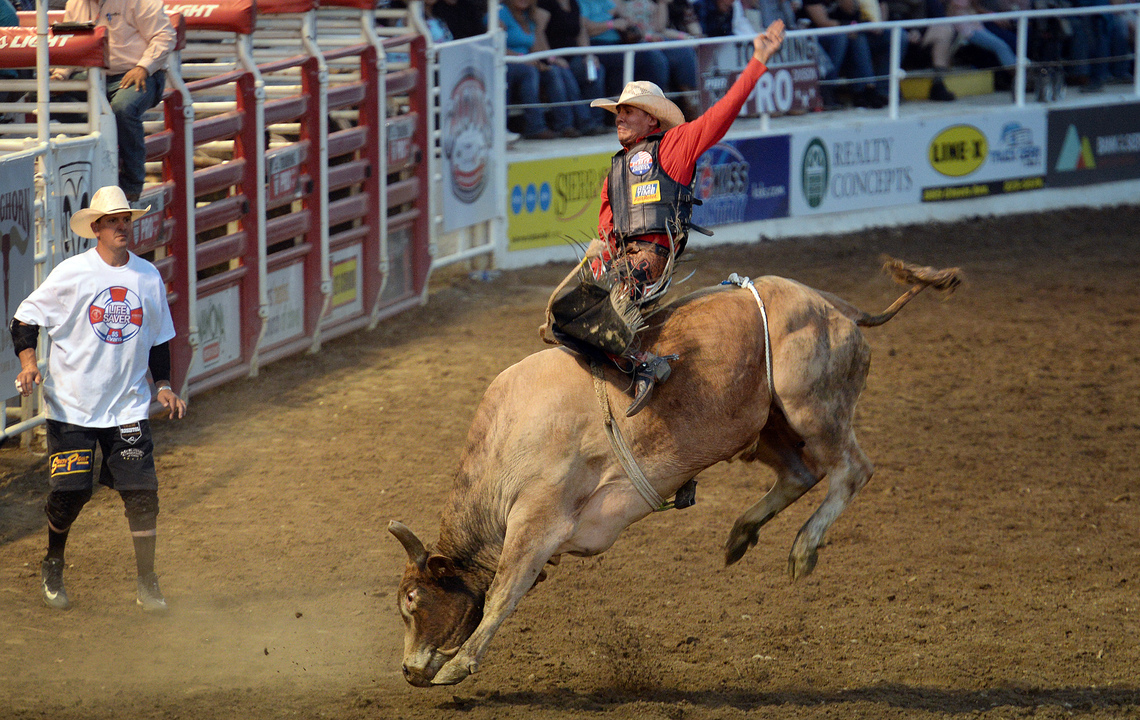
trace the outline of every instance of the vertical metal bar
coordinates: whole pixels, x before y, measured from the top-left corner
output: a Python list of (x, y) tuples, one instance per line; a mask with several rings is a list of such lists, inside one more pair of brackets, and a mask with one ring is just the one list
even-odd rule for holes
[(901, 69), (901, 38), (902, 28), (898, 26), (891, 27), (889, 58), (889, 92), (888, 115), (890, 119), (894, 120), (898, 119), (899, 100)]
[(320, 291), (324, 297), (322, 308), (315, 327), (310, 352), (315, 353), (320, 350), (321, 338), (321, 325), (330, 308), (333, 290), (330, 262), (328, 175), (329, 168), (328, 143), (328, 95), (329, 73), (323, 54), (316, 42), (316, 11), (310, 11), (304, 16), (302, 30), (302, 43), (306, 53), (317, 62), (317, 84), (318, 124), (316, 135), (318, 146), (320, 195), (319, 200), (319, 212), (321, 275)]
[[(256, 227), (258, 290), (258, 317), (260, 321), (260, 328), (249, 358), (249, 377), (257, 377), (259, 369), (259, 354), (268, 326), (269, 301), (268, 296), (267, 238), (266, 151), (266, 131), (264, 110), (266, 94), (264, 80), (252, 56), (252, 43), (249, 36), (242, 36), (236, 44), (241, 65), (251, 76), (253, 83), (253, 109), (254, 135), (256, 142), (254, 162), (257, 181), (254, 196)], [(243, 188), (243, 192), (248, 196), (249, 188)]]
[(1014, 104), (1018, 107), (1025, 107), (1026, 74), (1028, 65), (1027, 50), (1028, 26), (1028, 17), (1023, 15), (1017, 20), (1017, 29), (1016, 50), (1017, 54), (1014, 99)]

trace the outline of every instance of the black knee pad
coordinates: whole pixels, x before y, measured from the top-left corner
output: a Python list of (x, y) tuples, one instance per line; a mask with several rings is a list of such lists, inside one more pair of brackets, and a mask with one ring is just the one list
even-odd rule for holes
[(126, 515), (131, 531), (137, 532), (156, 529), (156, 521), (159, 508), (157, 490), (125, 490), (120, 493), (123, 500)]
[(92, 495), (92, 489), (88, 488), (84, 490), (72, 491), (53, 491), (49, 494), (45, 507), (45, 512), (52, 527), (62, 532), (68, 530)]

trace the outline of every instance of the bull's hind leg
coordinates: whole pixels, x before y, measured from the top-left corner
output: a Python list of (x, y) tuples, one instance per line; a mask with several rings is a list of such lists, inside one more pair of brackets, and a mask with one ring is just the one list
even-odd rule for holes
[(763, 431), (755, 448), (742, 459), (762, 461), (777, 472), (776, 482), (762, 498), (742, 514), (735, 522), (725, 546), (725, 565), (730, 565), (740, 560), (746, 551), (757, 544), (759, 530), (776, 515), (789, 506), (818, 483), (820, 477), (807, 466), (797, 446), (802, 444), (798, 437), (791, 437), (782, 416), (774, 412), (772, 418), (773, 422)]
[(806, 576), (813, 570), (817, 559), (817, 551), (831, 525), (847, 506), (858, 491), (867, 483), (873, 472), (873, 465), (858, 445), (852, 431), (848, 431), (842, 448), (833, 464), (827, 468), (828, 490), (825, 499), (800, 530), (793, 544), (789, 560), (789, 574), (793, 580)]

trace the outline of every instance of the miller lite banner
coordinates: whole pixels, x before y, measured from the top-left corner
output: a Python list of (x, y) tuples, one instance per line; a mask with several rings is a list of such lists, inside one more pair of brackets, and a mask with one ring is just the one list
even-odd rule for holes
[[(0, 162), (0, 247), (3, 276), (4, 328), (9, 327), (17, 307), (34, 290), (35, 264), (34, 160), (29, 156)], [(10, 333), (4, 331), (0, 336), (0, 386), (7, 389), (7, 397), (15, 397), (14, 383), (20, 369), (20, 362), (14, 353)]]
[(444, 45), (439, 54), (439, 77), (441, 116), (441, 141), (444, 171), (442, 199), (444, 230), (448, 232), (490, 220), (502, 206), (501, 191), (494, 183), (495, 163), (492, 156), (496, 135), (504, 132), (493, 120), (493, 98), (504, 91), (495, 84), (494, 49), (490, 36), (482, 36), (472, 41)]

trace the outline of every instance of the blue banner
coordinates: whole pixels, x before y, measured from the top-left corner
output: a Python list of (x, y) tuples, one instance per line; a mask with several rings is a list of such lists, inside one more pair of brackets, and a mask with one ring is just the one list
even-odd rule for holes
[(702, 204), (694, 206), (692, 221), (697, 225), (706, 227), (786, 217), (789, 213), (789, 136), (783, 135), (721, 142), (707, 151), (698, 159), (694, 177), (694, 195)]

